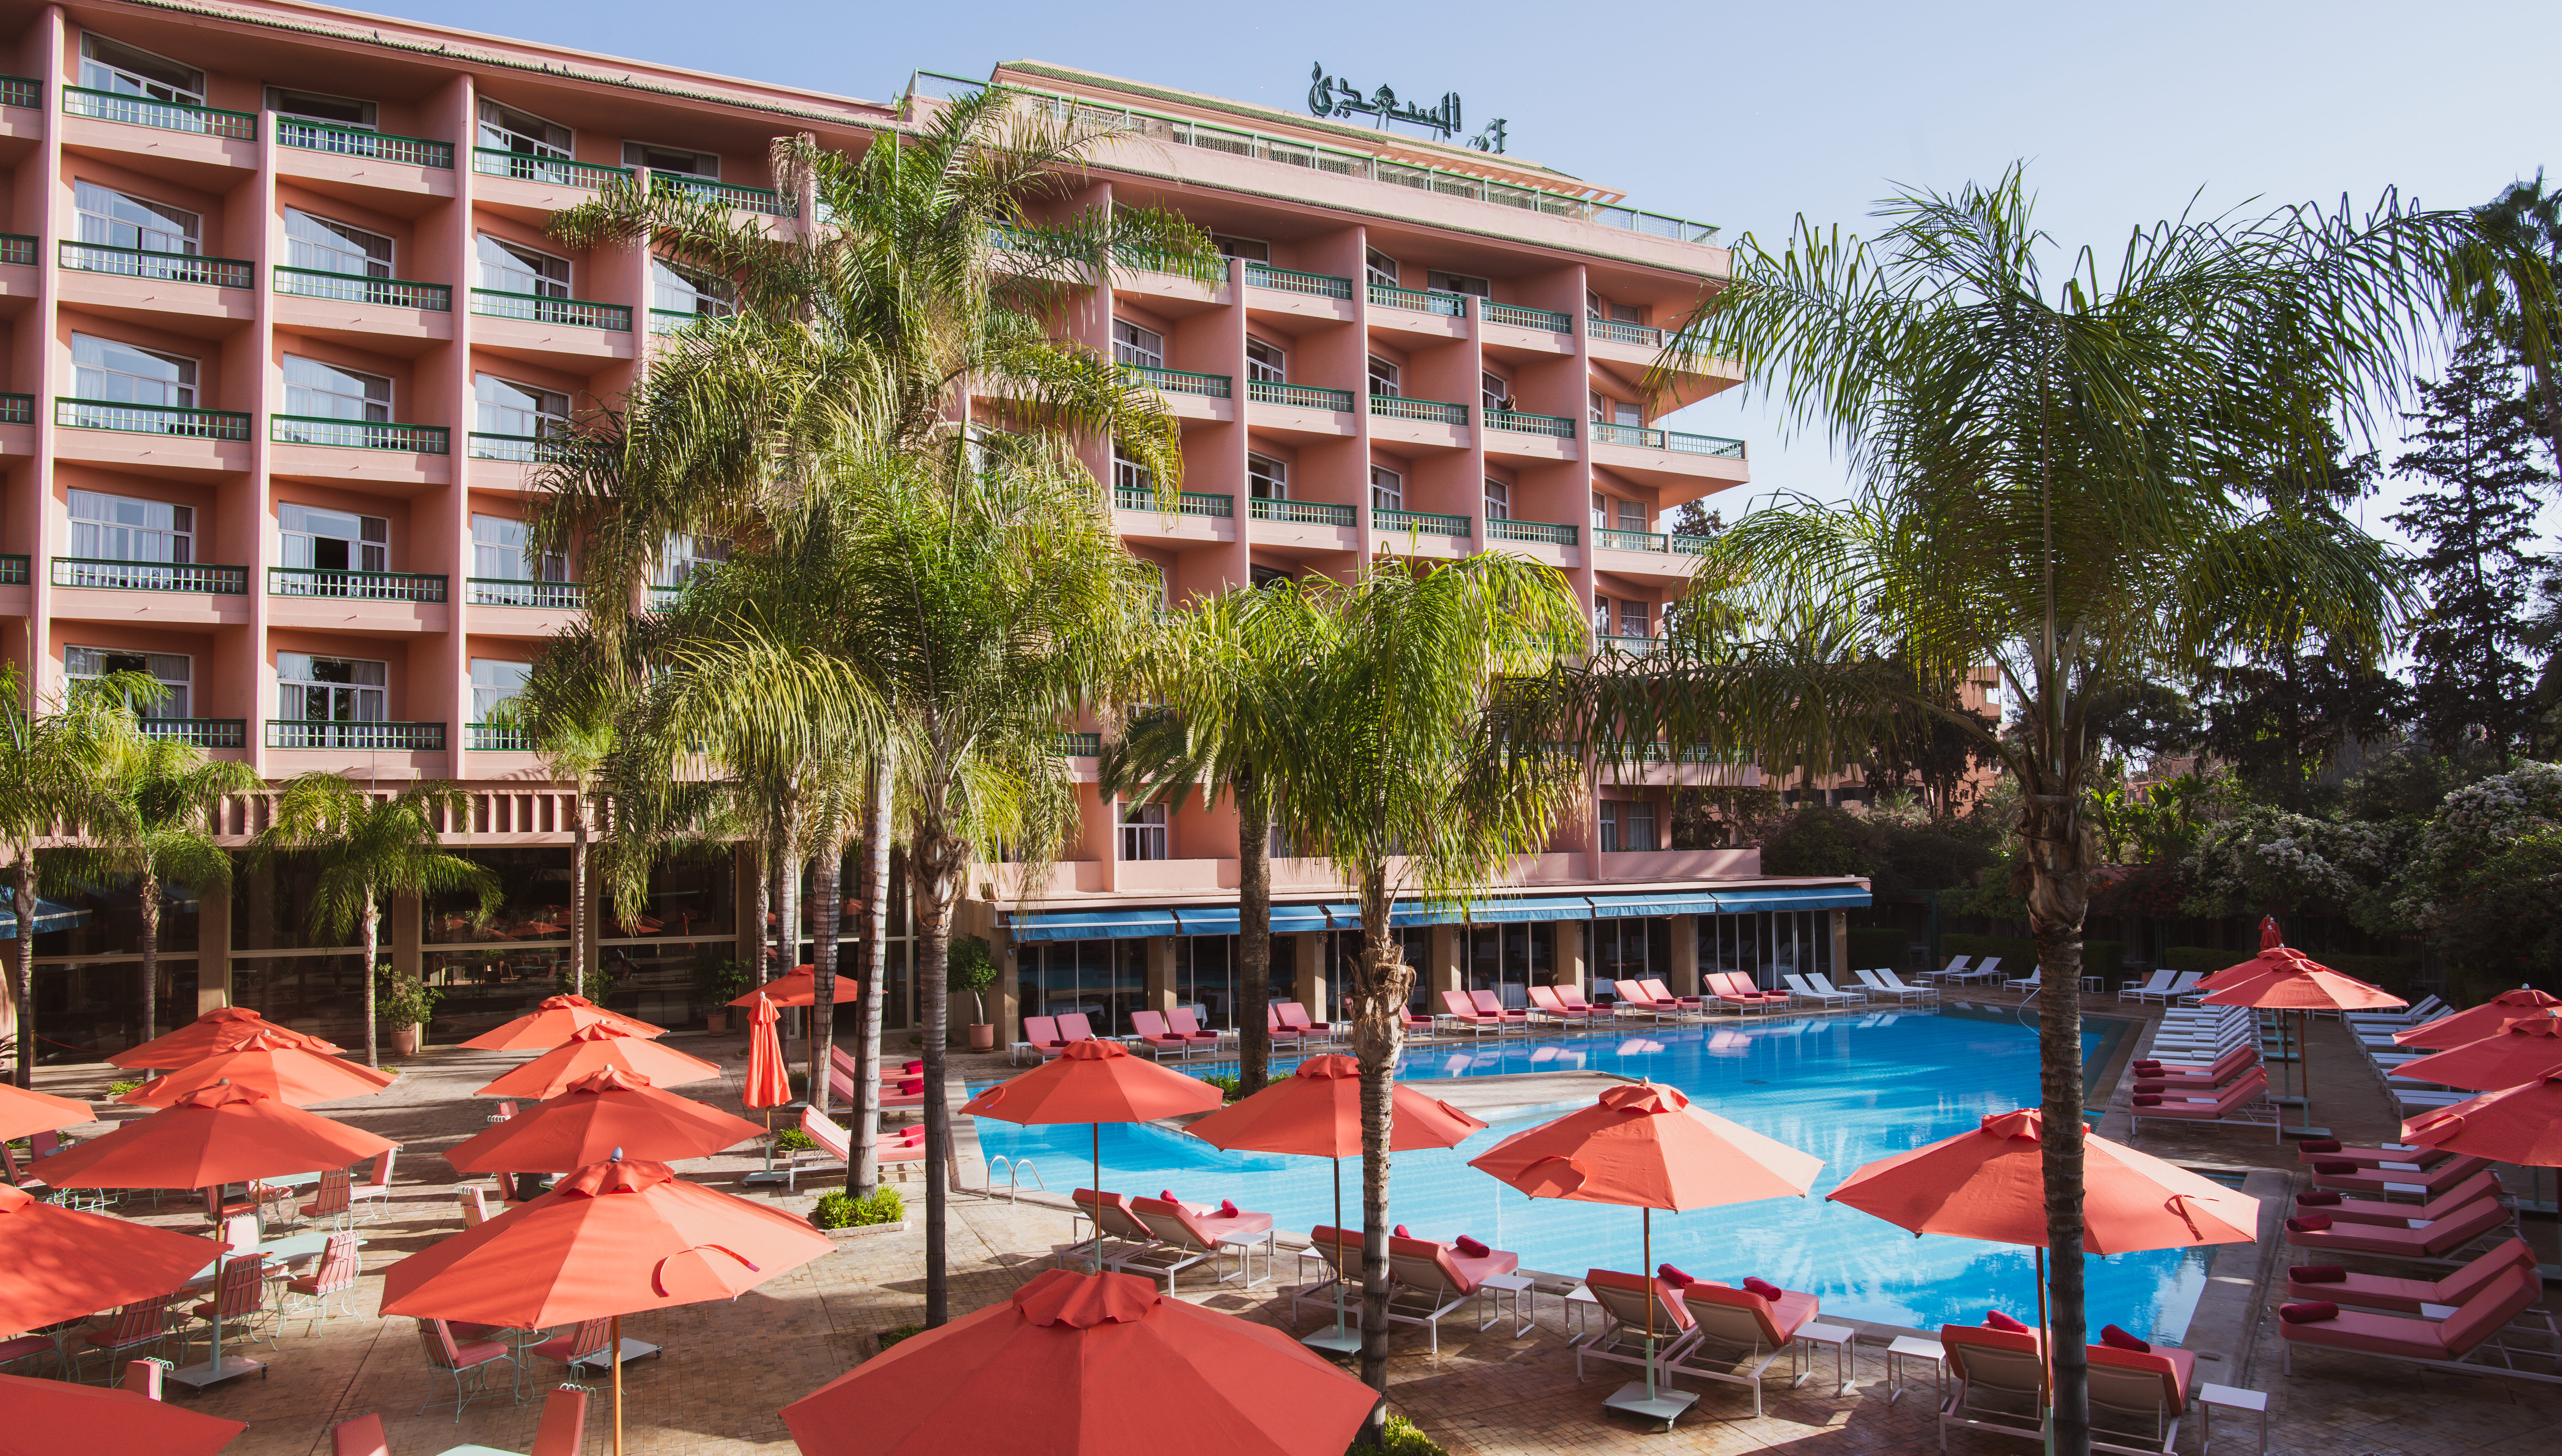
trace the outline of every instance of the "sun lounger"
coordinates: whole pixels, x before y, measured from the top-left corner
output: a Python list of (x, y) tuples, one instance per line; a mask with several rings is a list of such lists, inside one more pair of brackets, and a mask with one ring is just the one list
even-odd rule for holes
[(1278, 1015), (1282, 1024), (1302, 1040), (1332, 1040), (1335, 1030), (1333, 1023), (1313, 1021), (1302, 1002), (1292, 1001), (1273, 1003), (1272, 1008)]
[(1202, 1027), (1193, 1009), (1187, 1006), (1178, 1006), (1167, 1012), (1170, 1033), (1187, 1039), (1194, 1049), (1215, 1051), (1220, 1043), (1220, 1032)]
[(1591, 1012), (1597, 1016), (1606, 1017), (1614, 1014), (1612, 1008), (1595, 1003), (1587, 1000), (1579, 984), (1565, 983), (1555, 988), (1560, 1001), (1570, 1010)]
[(1943, 1451), (1949, 1426), (2035, 1439), (2043, 1435), (2048, 1401), (2047, 1370), (2039, 1336), (1984, 1327), (1944, 1326), (1938, 1332), (1948, 1383), (1937, 1418)]
[(1099, 1256), (1103, 1268), (1120, 1269), (1120, 1258), (1140, 1254), (1155, 1243), (1155, 1234), (1136, 1214), (1127, 1195), (1077, 1187), (1071, 1195), (1073, 1205), (1082, 1218), (1093, 1225), (1096, 1233), (1089, 1239), (1073, 1242), (1058, 1253), (1054, 1262), (1064, 1268), (1072, 1261), (1093, 1261)]
[(2482, 1197), (2500, 1197), (2500, 1186), (2494, 1172), (2479, 1172), (2425, 1201), (2417, 1203), (2351, 1197), (2333, 1190), (2314, 1188), (2296, 1195), (2297, 1214), (2328, 1214), (2335, 1222), (2380, 1223), (2401, 1226), (2448, 1217)]
[(2125, 982), (2116, 994), (2119, 1001), (2147, 1001), (2165, 997), (2178, 974), (2174, 969), (2162, 968), (2154, 971), (2148, 979)]
[(2384, 1258), (2421, 1259), (2449, 1259), (2473, 1242), (2511, 1224), (2512, 1212), (2494, 1198), (2483, 1197), (2461, 1209), (2418, 1227), (2330, 1220), (2304, 1215), (2288, 1221), (2287, 1241), (2290, 1246), (2331, 1253), (2352, 1253)]
[(1490, 1032), (1500, 1034), (1525, 1027), (1527, 1023), (1511, 1021), (1479, 1011), (1467, 994), (1455, 991), (1443, 991), (1440, 995), (1445, 1009), (1436, 1016), (1436, 1022), (1454, 1022), (1480, 1037)]
[(2434, 994), (2419, 1002), (2400, 1010), (2359, 1011), (2347, 1013), (2346, 1020), (2353, 1026), (2383, 1026), (2405, 1028), (2414, 1027), (2447, 1014), (2454, 1009)]
[(2260, 1065), (2261, 1060), (2258, 1048), (2245, 1045), (2233, 1048), (2202, 1069), (2194, 1071), (2172, 1071), (2165, 1065), (2161, 1071), (2146, 1071), (2138, 1064), (2134, 1089), (2136, 1093), (2211, 1090), (2220, 1088)]
[(1477, 1257), (1464, 1254), (1453, 1245), (1431, 1240), (1390, 1236), (1388, 1247), (1392, 1287), (1386, 1318), (1390, 1324), (1416, 1324), (1428, 1329), (1432, 1351), (1437, 1354), (1437, 1320), (1476, 1294), (1487, 1277), (1512, 1274), (1520, 1267), (1517, 1253), (1492, 1249)]
[(1936, 970), (1926, 970), (1919, 973), (1923, 980), (1938, 983), (1953, 981), (1961, 982), (1971, 974), (1967, 969), (1971, 956), (1957, 955), (1949, 958), (1943, 966)]
[[(2542, 1299), (2542, 1284), (2532, 1268), (2520, 1266), (2503, 1271), (2446, 1318), (2416, 1318), (2343, 1309), (2330, 1317), (2305, 1320), (2281, 1319), (2279, 1328), (2286, 1345), (2285, 1369), (2290, 1374), (2293, 1352), (2300, 1347), (2316, 1347), (2470, 1374), (2562, 1381), (2562, 1359), (2557, 1359), (2552, 1316), (2543, 1313), (2533, 1324), (2515, 1323)], [(2555, 1367), (2549, 1372), (2520, 1367), (2520, 1359), (2538, 1361)]]
[(1684, 1009), (1672, 1001), (1655, 998), (1637, 980), (1617, 980), (1612, 983), (1615, 1000), (1614, 1011), (1621, 1014), (1642, 1015), (1655, 1020), (1679, 1019)]
[(2209, 1098), (2185, 1099), (2168, 1094), (2133, 1094), (2129, 1118), (2137, 1134), (2144, 1121), (2164, 1121), (2277, 1128), (2281, 1121), (2276, 1104), (2270, 1099), (2265, 1069), (2254, 1068)]
[(1671, 1004), (1686, 1012), (1699, 1012), (1705, 1009), (1705, 998), (1697, 996), (1681, 996), (1673, 993), (1661, 979), (1655, 978), (1640, 979), (1639, 985), (1654, 1001)]
[(1533, 985), (1526, 989), (1534, 1012), (1564, 1024), (1588, 1025), (1609, 1014), (1598, 1007), (1587, 1007), (1579, 1010), (1566, 1005), (1554, 987)]
[(1335, 1309), (1332, 1291), (1349, 1278), (1345, 1291), (1348, 1315), (1357, 1324), (1359, 1318), (1361, 1282), (1366, 1241), (1363, 1230), (1319, 1225), (1310, 1230), (1308, 1251), (1319, 1255), (1329, 1272), (1329, 1278), (1297, 1287), (1292, 1296), (1292, 1316), (1295, 1329), (1300, 1307), (1315, 1304), (1329, 1314)]
[(1938, 991), (1932, 987), (1916, 987), (1905, 984), (1893, 970), (1881, 968), (1854, 972), (1872, 994), (1894, 997), (1899, 1002), (1917, 1004), (1934, 1001), (1938, 999)]
[(2425, 1169), (2378, 1168), (2351, 1172), (2324, 1172), (2324, 1165), (2314, 1164), (2312, 1182), (2317, 1187), (2347, 1192), (2396, 1193), (2415, 1198), (2432, 1196), (2493, 1166), (2489, 1161), (2467, 1155), (2454, 1157)]
[(2132, 1351), (2103, 1344), (2087, 1346), (2088, 1391), (2094, 1450), (2147, 1456), (2175, 1456), (2179, 1424), (2195, 1388), (2197, 1354), (2188, 1350), (2158, 1345), (2147, 1351)]
[(1707, 988), (1720, 1003), (1745, 1011), (1756, 1009), (1775, 1011), (1786, 1007), (1792, 999), (1785, 991), (1766, 991), (1756, 986), (1744, 972), (1720, 972), (1708, 974), (1704, 979)]
[[(1188, 1204), (1141, 1196), (1130, 1201), (1130, 1209), (1156, 1240), (1154, 1247), (1142, 1254), (1125, 1255), (1115, 1267), (1165, 1278), (1169, 1295), (1175, 1292), (1175, 1277), (1181, 1270), (1205, 1260), (1214, 1263), (1223, 1252), (1234, 1251), (1240, 1259), (1237, 1273), (1218, 1275), (1220, 1285), (1239, 1278), (1247, 1289), (1270, 1280), (1273, 1239), (1271, 1214), (1251, 1211), (1197, 1210)], [(1251, 1252), (1258, 1246), (1266, 1253), (1266, 1273), (1261, 1281), (1251, 1277)]]
[(1531, 1018), (1529, 1010), (1506, 1007), (1500, 994), (1492, 989), (1479, 989), (1466, 993), (1471, 1003), (1479, 1015), (1494, 1016), (1506, 1022), (1527, 1027)]
[(1682, 1348), (1697, 1324), (1679, 1290), (1658, 1278), (1617, 1271), (1594, 1269), (1587, 1272), (1585, 1287), (1609, 1321), (1598, 1334), (1585, 1337), (1574, 1345), (1577, 1379), (1584, 1379), (1583, 1365), (1585, 1358), (1646, 1368), (1649, 1321), (1653, 1332), (1653, 1357), (1659, 1379), (1670, 1382), (1670, 1355)]
[(1132, 1031), (1137, 1034), (1143, 1046), (1159, 1059), (1170, 1053), (1180, 1056), (1189, 1055), (1195, 1045), (1190, 1039), (1174, 1033), (1164, 1012), (1143, 1009), (1130, 1012), (1129, 1018)]
[(1853, 1004), (1855, 999), (1844, 993), (1817, 990), (1805, 976), (1794, 974), (1784, 974), (1779, 978), (1792, 994), (1792, 999), (1806, 1001), (1828, 1008)]
[(2295, 1265), (2288, 1269), (2287, 1291), (2288, 1299), (2330, 1302), (2362, 1308), (2417, 1314), (2430, 1305), (2460, 1307), (2510, 1268), (2536, 1268), (2537, 1256), (2523, 1238), (2513, 1236), (2437, 1280), (2403, 1278), (2346, 1270), (2334, 1265)]
[(1852, 1004), (1865, 1004), (1872, 999), (1865, 991), (1847, 991), (1835, 986), (1826, 974), (1809, 972), (1805, 977), (1806, 982), (1816, 991), (1825, 995), (1847, 997)]
[(1818, 1295), (1784, 1290), (1775, 1302), (1740, 1288), (1704, 1280), (1683, 1287), (1680, 1298), (1696, 1324), (1696, 1332), (1666, 1364), (1667, 1376), (1676, 1372), (1747, 1387), (1752, 1393), (1754, 1416), (1762, 1413), (1762, 1375), (1782, 1353), (1790, 1354), (1793, 1379), (1803, 1381), (1797, 1333), (1819, 1313)]
[(2331, 1149), (2310, 1141), (2297, 1143), (2299, 1164), (2306, 1167), (2325, 1162), (2351, 1162), (2366, 1168), (2390, 1168), (2409, 1171), (2434, 1167), (2453, 1155), (2444, 1150), (2411, 1145), (2341, 1146)]

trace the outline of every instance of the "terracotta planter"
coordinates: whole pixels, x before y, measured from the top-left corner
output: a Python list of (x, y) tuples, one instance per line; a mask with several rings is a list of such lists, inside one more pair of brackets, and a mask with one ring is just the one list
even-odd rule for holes
[(418, 1022), (401, 1025), (395, 1025), (390, 1028), (391, 1048), (394, 1055), (407, 1057), (417, 1054), (421, 1046), (423, 1028)]
[(969, 1048), (974, 1051), (987, 1051), (994, 1049), (996, 1026), (992, 1023), (970, 1023), (967, 1027)]
[(705, 1028), (708, 1033), (717, 1035), (726, 1033), (727, 1019), (726, 1009), (710, 1011), (705, 1016)]

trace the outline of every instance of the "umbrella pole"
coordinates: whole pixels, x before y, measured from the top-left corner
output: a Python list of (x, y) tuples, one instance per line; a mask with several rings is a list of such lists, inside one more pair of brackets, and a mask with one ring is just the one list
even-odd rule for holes
[(1334, 1202), (1334, 1226), (1336, 1234), (1336, 1301), (1337, 1324), (1336, 1332), (1339, 1342), (1346, 1334), (1346, 1313), (1343, 1271), (1343, 1255), (1345, 1251), (1343, 1236), (1341, 1174), (1341, 1158), (1333, 1159)]
[(621, 1317), (619, 1313), (612, 1317), (609, 1337), (612, 1345), (613, 1456), (624, 1456), (624, 1409), (620, 1323)]
[(1095, 1237), (1092, 1246), (1093, 1272), (1099, 1275), (1101, 1271), (1100, 1260), (1100, 1247), (1102, 1236), (1100, 1227), (1101, 1193), (1099, 1147), (1099, 1123), (1090, 1124), (1090, 1133), (1092, 1141), (1093, 1186), (1098, 1191), (1098, 1199)]
[(1651, 1258), (1651, 1206), (1641, 1209), (1641, 1268), (1649, 1286), (1647, 1292), (1646, 1366), (1647, 1398), (1650, 1402), (1656, 1397), (1654, 1314), (1657, 1302), (1655, 1266)]
[(2039, 1320), (2038, 1329), (2041, 1346), (2041, 1361), (2050, 1386), (2046, 1402), (2049, 1408), (2041, 1414), (2045, 1451), (2053, 1453), (2055, 1435), (2052, 1414), (2052, 1397), (2054, 1339), (2050, 1324), (2048, 1304), (2048, 1285), (2044, 1245), (2039, 1245), (2034, 1248)]

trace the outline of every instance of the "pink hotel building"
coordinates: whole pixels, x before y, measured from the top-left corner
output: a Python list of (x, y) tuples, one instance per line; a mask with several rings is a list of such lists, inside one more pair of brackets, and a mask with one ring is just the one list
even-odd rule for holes
[[(466, 850), (502, 867), (510, 908), (485, 928), (433, 903), (394, 906), (389, 955), (448, 989), (433, 1039), (466, 1035), (546, 993), (567, 949), (569, 800), (490, 711), (585, 601), (576, 560), (531, 560), (521, 544), (532, 443), (636, 386), (660, 335), (725, 311), (724, 285), (635, 250), (570, 250), (545, 235), (546, 218), (623, 175), (721, 198), (777, 231), (812, 226), (808, 203), (769, 186), (767, 144), (792, 131), (855, 150), (920, 119), (957, 83), (924, 75), (897, 103), (863, 101), (298, 4), (0, 3), (0, 629), (37, 693), (106, 670), (149, 671), (169, 688), (145, 725), (280, 779), (318, 768), (382, 783), (451, 779), (471, 795)], [(1283, 577), (1343, 572), (1382, 547), (1431, 559), (1504, 548), (1556, 565), (1591, 603), (1596, 637), (1642, 653), (1694, 564), (1674, 509), (1748, 478), (1743, 443), (1658, 428), (1637, 390), (1662, 334), (1727, 269), (1713, 229), (1627, 208), (1617, 193), (1503, 155), (1028, 63), (1000, 67), (992, 82), (1132, 122), (1070, 204), (1167, 206), (1214, 234), (1231, 263), (1218, 285), (1127, 271), (1064, 325), (1157, 383), (1185, 430), (1181, 512), (1160, 513), (1128, 466), (1099, 458), (1129, 548), (1162, 568), (1172, 601)], [(1703, 966), (1770, 972), (1839, 964), (1843, 910), (1868, 903), (1864, 883), (1765, 880), (1754, 848), (1673, 845), (1669, 791), (1723, 770), (1667, 764), (1597, 783), (1593, 806), (1462, 923), (1420, 912), (1403, 932), (1428, 992), (1654, 973), (1688, 988)], [(1233, 995), (1234, 834), (1226, 809), (1105, 803), (1090, 787), (1083, 840), (1026, 899), (999, 865), (981, 874), (963, 924), (990, 937), (1006, 970), (991, 1003), (1008, 1037), (1023, 1014), (1190, 1003), (1224, 1021)], [(313, 938), (295, 874), (244, 865), (231, 890), (186, 898), (162, 936), (162, 1023), (234, 1001), (316, 1030), (358, 1033), (358, 956)], [(599, 927), (617, 1002), (665, 1021), (696, 1013), (693, 966), (750, 949), (754, 851), (662, 870), (645, 915)], [(48, 1057), (92, 1054), (132, 1040), (138, 948), (130, 896), (110, 886), (74, 894), (39, 929), (38, 1022)], [(1319, 862), (1279, 860), (1275, 992), (1324, 1007), (1352, 912)], [(904, 946), (888, 968), (892, 1024), (914, 1016)], [(1713, 368), (1681, 379), (1668, 409), (1739, 382)], [(698, 553), (672, 542), (655, 590), (676, 590)], [(263, 805), (243, 800), (218, 827), (245, 843)], [(1091, 786), (1093, 740), (1070, 735), (1070, 769)]]

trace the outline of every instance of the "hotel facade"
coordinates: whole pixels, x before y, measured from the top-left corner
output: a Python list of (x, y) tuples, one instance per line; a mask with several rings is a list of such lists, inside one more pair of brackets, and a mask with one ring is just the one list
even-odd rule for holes
[[(815, 226), (809, 202), (774, 190), (766, 148), (792, 132), (853, 151), (918, 123), (946, 98), (988, 83), (1125, 127), (1059, 208), (1165, 207), (1211, 233), (1228, 263), (1216, 284), (1126, 269), (1072, 306), (1061, 327), (1153, 381), (1182, 425), (1187, 475), (1172, 512), (1128, 462), (1094, 457), (1129, 550), (1160, 567), (1173, 604), (1243, 585), (1344, 573), (1381, 549), (1432, 560), (1503, 548), (1555, 565), (1590, 603), (1597, 650), (1648, 652), (1697, 558), (1676, 509), (1748, 480), (1744, 444), (1661, 427), (1653, 416), (1740, 383), (1714, 365), (1683, 376), (1650, 407), (1640, 386), (1663, 335), (1727, 271), (1715, 229), (1636, 209), (1611, 190), (1490, 151), (1022, 62), (982, 82), (922, 75), (896, 102), (864, 101), (305, 5), (2, 4), (0, 289), (0, 630), (36, 698), (107, 671), (147, 672), (167, 690), (143, 724), (277, 780), (319, 769), (381, 786), (451, 780), (469, 796), (455, 846), (499, 868), (509, 905), (484, 926), (438, 902), (392, 905), (386, 955), (446, 992), (430, 1040), (458, 1040), (549, 993), (568, 956), (569, 848), (578, 804), (492, 711), (587, 601), (578, 558), (537, 559), (523, 543), (536, 442), (635, 389), (666, 333), (719, 325), (727, 286), (639, 249), (569, 249), (545, 222), (617, 177), (718, 199), (778, 234)], [(1419, 995), (1652, 974), (1687, 990), (1703, 968), (1775, 973), (1841, 966), (1843, 913), (1868, 901), (1862, 883), (1764, 878), (1755, 848), (1674, 841), (1675, 790), (1759, 782), (1754, 769), (1661, 762), (1596, 780), (1592, 804), (1467, 913), (1399, 912)], [(1082, 835), (1043, 885), (1019, 886), (1002, 864), (975, 874), (962, 925), (992, 940), (1003, 972), (989, 1010), (1009, 1039), (1023, 1016), (1081, 1009), (1118, 1029), (1136, 1008), (1190, 1003), (1224, 1025), (1233, 1003), (1236, 859), (1228, 805), (1125, 805), (1097, 794), (1090, 733), (1063, 745), (1086, 807)], [(230, 889), (183, 889), (160, 937), (161, 1028), (231, 1002), (344, 1041), (361, 1033), (360, 955), (310, 925), (308, 881), (244, 859)], [(702, 1013), (698, 967), (754, 954), (755, 850), (745, 847), (661, 868), (645, 909), (596, 927), (614, 1003), (666, 1023)], [(79, 886), (38, 908), (36, 1026), (47, 1059), (98, 1056), (138, 1036), (139, 927), (128, 889)], [(1274, 994), (1324, 1008), (1358, 915), (1324, 864), (1278, 857)], [(718, 548), (671, 541), (649, 592), (672, 592)], [(890, 1025), (915, 1023), (904, 938), (885, 969)], [(217, 830), (245, 846), (267, 810), (257, 795), (227, 804)]]

